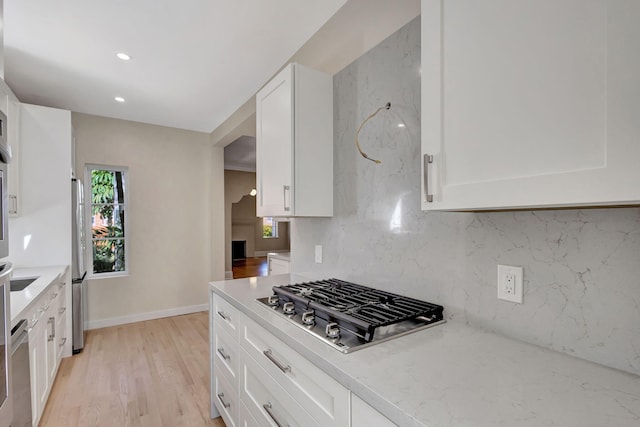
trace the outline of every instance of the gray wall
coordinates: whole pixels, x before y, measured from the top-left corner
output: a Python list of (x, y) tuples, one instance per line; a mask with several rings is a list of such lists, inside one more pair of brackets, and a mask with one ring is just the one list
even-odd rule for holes
[[(420, 207), (420, 24), (419, 17), (334, 76), (334, 218), (293, 219), (291, 228), (292, 272), (326, 272), (327, 276), (335, 276), (442, 304), (448, 317), (633, 373), (640, 374), (640, 208), (479, 213), (421, 212)], [(523, 306), (496, 299), (497, 263), (524, 266), (525, 293)], [(389, 100), (392, 104), (391, 110), (381, 112), (366, 125), (359, 137), (365, 153), (384, 162), (377, 166), (359, 156), (353, 142), (355, 131), (362, 120)], [(324, 246), (324, 264), (314, 264), (314, 247), (317, 243)]]

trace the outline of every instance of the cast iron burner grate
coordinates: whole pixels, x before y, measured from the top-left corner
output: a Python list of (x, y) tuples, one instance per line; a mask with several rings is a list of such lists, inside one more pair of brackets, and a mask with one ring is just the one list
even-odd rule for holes
[(419, 320), (427, 324), (443, 320), (443, 307), (438, 305), (336, 279), (327, 279), (318, 281), (282, 286), (274, 286), (273, 291), (278, 297), (280, 306), (287, 302), (292, 302), (297, 313), (312, 310), (316, 318), (321, 319), (325, 322), (333, 322), (338, 324), (341, 330), (347, 330), (369, 344), (373, 339), (376, 329), (385, 326), (396, 324), (408, 320)]

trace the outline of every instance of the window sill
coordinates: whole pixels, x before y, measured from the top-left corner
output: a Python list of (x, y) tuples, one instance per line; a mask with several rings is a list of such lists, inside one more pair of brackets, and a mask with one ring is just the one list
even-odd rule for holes
[(123, 277), (129, 276), (129, 272), (127, 271), (122, 271), (124, 272), (102, 273), (95, 273), (93, 274), (87, 273), (87, 279), (93, 280), (100, 279), (105, 279)]
[(280, 237), (278, 236), (272, 236), (266, 237), (268, 236), (263, 236), (263, 239), (276, 239)]

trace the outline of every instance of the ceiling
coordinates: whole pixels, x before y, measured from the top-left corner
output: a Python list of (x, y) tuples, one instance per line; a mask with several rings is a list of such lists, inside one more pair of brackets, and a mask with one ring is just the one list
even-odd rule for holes
[[(347, 0), (190, 0), (183, 2), (163, 0), (113, 0), (100, 2), (81, 0), (4, 1), (5, 79), (20, 101), (97, 115), (211, 133), (257, 91), (344, 4)], [(120, 51), (133, 56), (131, 61), (122, 61), (115, 56)], [(114, 102), (116, 95), (125, 98), (125, 103)]]
[(256, 137), (243, 135), (224, 148), (224, 169), (251, 172), (256, 172)]

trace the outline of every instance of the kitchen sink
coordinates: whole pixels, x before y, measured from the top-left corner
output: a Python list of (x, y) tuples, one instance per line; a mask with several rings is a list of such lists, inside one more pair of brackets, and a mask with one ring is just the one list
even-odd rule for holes
[(34, 278), (18, 279), (10, 281), (10, 291), (14, 292), (17, 291), (21, 291), (23, 290), (39, 278), (37, 277)]

